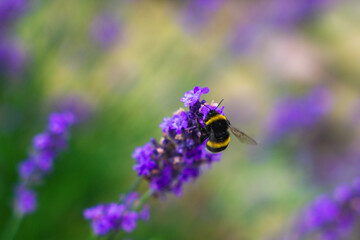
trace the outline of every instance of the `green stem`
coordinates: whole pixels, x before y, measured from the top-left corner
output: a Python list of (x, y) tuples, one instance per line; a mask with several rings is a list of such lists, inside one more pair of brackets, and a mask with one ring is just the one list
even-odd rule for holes
[(98, 238), (93, 234), (91, 234), (88, 239), (89, 240), (94, 240)]
[[(148, 191), (144, 193), (136, 203), (136, 204), (133, 208), (133, 210), (137, 211), (141, 209), (141, 208), (147, 200), (151, 197), (154, 192), (152, 189), (148, 189)], [(107, 239), (107, 240), (111, 240), (116, 239), (120, 231), (118, 232), (114, 232), (114, 233), (109, 235)], [(136, 185), (135, 183), (134, 185)]]
[(119, 234), (119, 230), (118, 232), (114, 232), (110, 234), (108, 239), (106, 240), (113, 240), (117, 238), (115, 237)]
[(23, 217), (16, 216), (14, 213), (11, 218), (10, 218), (8, 223), (4, 229), (4, 232), (1, 239), (4, 240), (13, 240), (19, 228), (22, 221)]
[(137, 189), (140, 184), (141, 183), (143, 179), (142, 177), (138, 177), (137, 179), (130, 188), (130, 191), (129, 189), (128, 194), (132, 192)]
[(146, 192), (141, 196), (136, 205), (135, 207), (134, 205), (134, 210), (137, 211), (142, 207), (147, 200), (151, 197), (154, 192), (154, 190), (152, 189), (148, 189), (147, 192)]

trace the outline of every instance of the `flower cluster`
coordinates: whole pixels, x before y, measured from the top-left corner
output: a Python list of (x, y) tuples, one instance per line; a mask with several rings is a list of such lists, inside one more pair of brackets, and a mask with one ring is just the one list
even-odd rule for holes
[(184, 8), (181, 12), (180, 18), (181, 22), (187, 30), (191, 32), (200, 30), (206, 26), (210, 22), (212, 17), (220, 10), (223, 5), (225, 1), (223, 0), (195, 0), (193, 1), (189, 1), (185, 4)]
[(20, 215), (26, 215), (36, 210), (36, 194), (28, 188), (41, 184), (45, 176), (51, 172), (54, 160), (59, 151), (63, 150), (67, 146), (68, 128), (75, 123), (75, 116), (70, 112), (63, 112), (61, 113), (53, 113), (49, 116), (47, 129), (44, 132), (37, 135), (33, 138), (32, 151), (28, 158), (25, 161), (21, 162), (18, 168), (21, 182), (16, 189), (16, 194), (14, 206), (16, 212)]
[(268, 11), (264, 18), (271, 24), (273, 24), (276, 26), (286, 26), (298, 24), (307, 20), (311, 17), (315, 16), (315, 15), (320, 13), (327, 7), (334, 2), (331, 0), (305, 0), (301, 1), (291, 0), (276, 0), (268, 2)]
[(4, 0), (0, 2), (0, 27), (6, 27), (3, 25), (8, 24), (12, 21), (14, 21), (17, 17), (23, 13), (28, 4), (27, 1), (23, 0)]
[(201, 130), (204, 126), (204, 121), (210, 109), (216, 110), (223, 115), (223, 107), (219, 109), (216, 106), (208, 105), (205, 100), (200, 100), (202, 95), (209, 92), (209, 87), (202, 88), (197, 86), (192, 90), (186, 92), (184, 97), (180, 99), (189, 110), (180, 109), (174, 113), (171, 118), (164, 118), (164, 121), (159, 125), (162, 129), (163, 135), (162, 139), (158, 142), (154, 139), (152, 139), (142, 147), (136, 148), (132, 156), (136, 161), (134, 169), (142, 179), (143, 177), (150, 182), (150, 188), (147, 193), (143, 195), (140, 201), (137, 193), (132, 193), (127, 196), (120, 199), (119, 203), (102, 204), (85, 210), (83, 215), (86, 219), (91, 221), (93, 230), (96, 235), (105, 235), (112, 231), (117, 231), (121, 229), (126, 232), (130, 232), (135, 229), (137, 220), (149, 220), (149, 206), (144, 206), (141, 211), (137, 211), (145, 200), (154, 194), (163, 194), (167, 192), (172, 192), (177, 195), (181, 194), (183, 184), (193, 179), (197, 178), (200, 174), (200, 167), (205, 164), (208, 165), (220, 159), (221, 154), (213, 154), (205, 151), (205, 144), (202, 138)]
[(356, 179), (352, 185), (341, 185), (336, 188), (333, 194), (333, 197), (323, 195), (319, 196), (316, 200), (305, 209), (298, 222), (296, 231), (298, 236), (301, 238), (310, 234), (314, 234), (314, 238), (327, 239), (342, 239), (349, 231), (354, 222), (360, 218), (360, 179)]
[(321, 87), (317, 87), (305, 95), (297, 98), (291, 97), (285, 98), (280, 100), (275, 107), (271, 117), (270, 116), (269, 131), (269, 135), (273, 140), (273, 137), (282, 137), (284, 134), (301, 129), (306, 129), (315, 125), (321, 121), (330, 112), (332, 105), (332, 100), (331, 95), (328, 89)]
[(336, 1), (330, 0), (304, 0), (300, 1), (294, 0), (271, 0), (267, 1), (258, 1), (254, 2), (254, 6), (247, 11), (243, 13), (244, 15), (236, 25), (235, 29), (231, 29), (231, 32), (228, 37), (228, 48), (231, 52), (232, 55), (241, 55), (248, 52), (265, 39), (264, 34), (271, 29), (275, 28), (277, 30), (292, 28), (307, 22), (323, 13), (328, 8), (335, 5)]
[(90, 33), (93, 40), (96, 44), (103, 48), (107, 48), (113, 46), (119, 38), (121, 34), (121, 28), (119, 20), (116, 18), (114, 14), (108, 13), (103, 13), (95, 18), (92, 23), (90, 30)]
[(28, 2), (24, 0), (4, 0), (0, 2), (0, 75), (16, 75), (21, 71), (24, 66), (25, 60), (25, 51), (11, 36), (10, 30), (12, 25), (25, 11), (28, 6)]
[[(134, 168), (138, 175), (146, 179), (150, 182), (150, 188), (159, 193), (172, 192), (179, 196), (182, 191), (182, 185), (196, 178), (200, 175), (200, 167), (205, 164), (209, 164), (220, 159), (221, 154), (216, 154), (208, 153), (205, 149), (205, 144), (203, 140), (199, 126), (204, 124), (204, 120), (210, 109), (216, 109), (216, 107), (208, 105), (205, 107), (207, 101), (201, 100), (201, 95), (209, 92), (208, 88), (195, 87), (193, 90), (186, 92), (184, 97), (180, 99), (184, 104), (185, 107), (189, 107), (189, 111), (181, 109), (175, 112), (171, 118), (167, 117), (159, 126), (162, 128), (163, 136), (158, 143), (154, 138), (148, 143), (141, 147), (136, 148), (132, 156), (136, 161)], [(223, 115), (223, 108), (216, 110)]]
[(122, 203), (101, 204), (91, 208), (85, 209), (84, 214), (84, 218), (91, 221), (93, 230), (96, 235), (105, 235), (111, 231), (116, 231), (122, 229), (126, 232), (132, 232), (136, 227), (137, 221), (140, 220), (149, 221), (149, 205), (144, 205), (140, 211), (136, 211), (137, 206), (139, 198), (139, 193), (133, 192), (124, 197), (119, 197), (122, 199)]
[(15, 41), (15, 42), (3, 39), (2, 40), (0, 36), (0, 76), (2, 74), (1, 73), (10, 74), (15, 74), (19, 72), (23, 69), (24, 63), (26, 60), (26, 55), (24, 50), (19, 43)]

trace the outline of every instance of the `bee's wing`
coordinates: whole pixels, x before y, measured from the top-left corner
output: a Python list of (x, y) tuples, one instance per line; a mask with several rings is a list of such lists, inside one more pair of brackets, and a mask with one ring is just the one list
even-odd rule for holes
[(240, 142), (251, 145), (257, 145), (257, 142), (253, 139), (243, 132), (237, 129), (236, 128), (229, 124), (229, 127), (231, 131), (237, 138)]

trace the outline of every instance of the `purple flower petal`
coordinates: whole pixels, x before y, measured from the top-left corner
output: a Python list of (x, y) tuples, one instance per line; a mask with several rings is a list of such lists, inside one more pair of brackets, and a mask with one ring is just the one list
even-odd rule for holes
[(113, 46), (119, 38), (120, 36), (120, 32), (121, 28), (119, 20), (114, 15), (107, 13), (101, 15), (96, 17), (93, 21), (90, 29), (92, 38), (98, 45), (104, 48), (107, 48)]
[(138, 218), (138, 214), (135, 212), (129, 212), (125, 214), (122, 219), (121, 224), (122, 229), (126, 232), (132, 232), (136, 227), (136, 222)]
[(202, 88), (198, 86), (197, 85), (194, 89), (189, 91), (185, 93), (184, 97), (183, 97), (179, 100), (182, 102), (184, 102), (184, 106), (187, 107), (195, 105), (196, 102), (199, 102), (200, 99), (202, 94), (206, 94), (209, 92), (209, 88), (205, 87), (206, 88)]
[(162, 120), (164, 121), (159, 125), (161, 129), (162, 127), (163, 131), (163, 132), (167, 132), (171, 126), (173, 122), (172, 118), (166, 117)]
[(112, 228), (112, 224), (108, 219), (104, 218), (100, 218), (92, 222), (92, 227), (95, 234), (99, 236), (104, 235), (106, 235)]
[(42, 150), (51, 146), (51, 138), (50, 134), (46, 133), (43, 133), (36, 135), (33, 140), (33, 145), (35, 149)]
[(185, 112), (180, 112), (182, 113), (173, 116), (172, 120), (172, 124), (170, 128), (174, 130), (178, 134), (180, 134), (182, 130), (188, 127), (188, 121), (187, 116)]
[[(37, 135), (33, 139), (33, 147), (32, 152), (29, 158), (19, 164), (18, 170), (21, 180), (21, 185), (25, 185), (29, 188), (33, 187), (42, 183), (44, 177), (52, 170), (53, 164), (56, 154), (66, 146), (66, 141), (65, 132), (69, 126), (75, 122), (75, 116), (70, 112), (64, 112), (62, 113), (52, 113), (49, 117), (49, 129), (46, 131)], [(17, 211), (24, 215), (33, 211), (36, 209), (36, 198), (34, 193), (29, 189), (21, 190), (24, 188), (19, 188), (16, 192), (15, 207), (15, 211)]]
[(23, 215), (29, 214), (35, 211), (37, 207), (37, 200), (35, 192), (31, 190), (27, 189), (23, 186), (19, 186), (16, 188), (15, 205), (15, 210), (18, 214)]
[(101, 218), (104, 215), (105, 207), (104, 205), (100, 205), (90, 208), (84, 210), (84, 215), (85, 219), (92, 220)]
[(143, 208), (139, 214), (140, 219), (141, 219), (145, 221), (149, 221), (150, 219), (150, 206), (148, 205), (144, 205), (144, 207)]
[(30, 179), (34, 174), (37, 168), (35, 163), (32, 159), (28, 159), (28, 160), (21, 162), (19, 166), (19, 173), (21, 178), (26, 181)]

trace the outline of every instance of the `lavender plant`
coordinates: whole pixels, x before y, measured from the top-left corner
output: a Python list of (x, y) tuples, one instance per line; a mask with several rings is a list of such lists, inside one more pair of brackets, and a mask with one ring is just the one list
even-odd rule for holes
[(294, 231), (291, 237), (287, 238), (290, 240), (303, 239), (307, 238), (314, 239), (322, 239), (327, 240), (344, 239), (349, 233), (352, 227), (354, 227), (355, 221), (360, 220), (360, 179), (356, 179), (351, 185), (339, 185), (334, 191), (332, 197), (324, 195), (319, 196), (305, 208), (297, 221)]
[(192, 32), (201, 30), (203, 28), (210, 22), (212, 17), (216, 14), (216, 12), (220, 10), (223, 5), (225, 1), (223, 0), (197, 0), (191, 1), (186, 2), (184, 8), (181, 12), (180, 21), (188, 31)]
[(142, 207), (139, 204), (139, 194), (135, 192), (130, 192), (127, 196), (123, 195), (119, 197), (119, 202), (115, 202), (107, 204), (102, 204), (89, 208), (84, 211), (84, 215), (85, 219), (90, 220), (95, 235), (105, 235), (112, 231), (117, 232), (120, 228), (126, 232), (131, 232), (136, 228), (138, 220), (148, 221), (150, 216), (150, 209), (148, 205), (143, 206), (141, 210), (138, 210)]
[(142, 207), (148, 198), (152, 196), (164, 196), (168, 193), (172, 193), (177, 196), (181, 196), (183, 185), (199, 177), (203, 166), (208, 166), (215, 162), (220, 160), (221, 154), (213, 154), (206, 151), (198, 125), (204, 125), (204, 120), (211, 109), (215, 109), (222, 115), (224, 107), (218, 109), (212, 104), (208, 104), (205, 100), (201, 100), (201, 95), (209, 93), (209, 87), (202, 88), (197, 86), (192, 90), (188, 91), (180, 100), (184, 103), (184, 107), (189, 107), (188, 111), (181, 108), (174, 113), (172, 117), (166, 117), (160, 125), (163, 137), (158, 141), (152, 139), (141, 147), (136, 148), (132, 156), (135, 160), (134, 170), (135, 170), (140, 179), (146, 180), (149, 184), (149, 190), (140, 197), (136, 193), (131, 193), (121, 199), (118, 203), (102, 204), (89, 208), (84, 211), (84, 218), (91, 220), (93, 232), (98, 236), (105, 235), (111, 232), (115, 232), (121, 229), (126, 232), (130, 232), (135, 229), (137, 220), (149, 220), (149, 206)]
[(268, 29), (274, 29), (287, 30), (295, 28), (304, 23), (320, 15), (327, 9), (338, 3), (336, 0), (312, 0), (314, 1), (306, 0), (302, 1), (290, 0), (271, 0), (269, 1), (260, 1), (254, 3), (255, 7), (244, 13), (246, 17), (236, 24), (237, 26), (233, 29), (228, 37), (228, 47), (231, 53), (236, 56), (247, 52), (255, 46), (256, 46), (260, 39), (265, 39), (263, 34), (267, 34)]
[(22, 69), (24, 65), (25, 61), (25, 52), (21, 45), (12, 39), (11, 34), (11, 28), (14, 23), (26, 10), (29, 4), (26, 0), (5, 0), (0, 2), (0, 75), (15, 75), (19, 73)]
[(329, 114), (332, 107), (332, 99), (330, 91), (324, 87), (317, 87), (312, 89), (305, 95), (298, 97), (286, 97), (279, 100), (271, 114), (268, 126), (268, 134), (272, 139), (284, 137), (287, 133), (302, 130), (308, 129), (314, 126), (327, 116)]
[(43, 182), (45, 176), (51, 172), (55, 158), (60, 151), (66, 148), (68, 135), (68, 128), (75, 123), (75, 116), (70, 112), (63, 112), (61, 113), (53, 113), (49, 116), (47, 129), (44, 132), (37, 135), (33, 139), (33, 147), (32, 151), (27, 159), (20, 163), (18, 170), (21, 180), (17, 187), (14, 207), (16, 214), (20, 217), (31, 213), (36, 210), (36, 195), (30, 188), (39, 185)]
[(25, 10), (27, 8), (28, 2), (24, 0), (4, 0), (0, 2), (0, 29), (2, 30), (8, 25), (21, 15)]
[(32, 148), (28, 158), (20, 163), (18, 169), (20, 181), (15, 188), (15, 197), (13, 203), (14, 219), (9, 224), (8, 230), (3, 239), (12, 239), (16, 233), (18, 225), (20, 224), (23, 217), (34, 212), (37, 208), (37, 196), (34, 188), (42, 184), (43, 184), (45, 176), (51, 173), (54, 161), (60, 151), (64, 150), (67, 145), (67, 140), (69, 136), (69, 127), (76, 122), (75, 115), (71, 112), (54, 112), (49, 115), (48, 124), (46, 130), (33, 138)]
[[(26, 59), (26, 54), (24, 50), (18, 42), (11, 42), (10, 40), (6, 39), (2, 39), (0, 35), (0, 75), (10, 75), (12, 76), (17, 74), (23, 70)], [(0, 34), (1, 36), (1, 31)]]
[(121, 34), (121, 27), (119, 21), (115, 16), (114, 14), (108, 13), (103, 13), (102, 15), (96, 16), (92, 22), (90, 29), (90, 34), (94, 42), (99, 46), (104, 49), (109, 48), (114, 45), (119, 38)]

